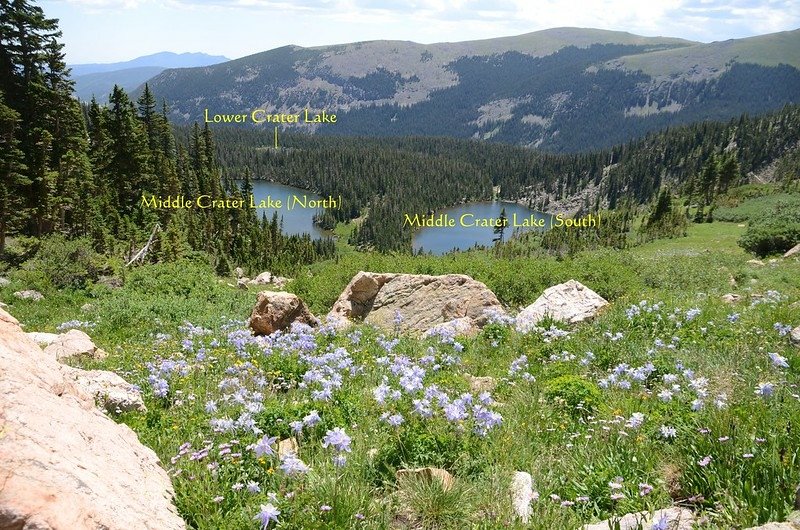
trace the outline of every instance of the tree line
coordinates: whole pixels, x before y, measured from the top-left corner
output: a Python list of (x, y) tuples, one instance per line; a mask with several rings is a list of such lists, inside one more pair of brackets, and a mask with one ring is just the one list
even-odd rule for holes
[(70, 238), (86, 238), (97, 252), (130, 258), (155, 234), (145, 259), (152, 261), (168, 261), (203, 252), (222, 274), (239, 265), (253, 271), (266, 269), (288, 271), (299, 264), (334, 255), (333, 241), (311, 240), (310, 236), (287, 236), (281, 233), (278, 218), (259, 218), (253, 209), (183, 209), (155, 208), (143, 204), (142, 196), (208, 195), (211, 199), (242, 198), (251, 192), (248, 172), (240, 174), (241, 184), (230, 178), (223, 179), (211, 130), (196, 126), (179, 142), (167, 118), (168, 108), (159, 105), (147, 86), (135, 102), (120, 87), (115, 87), (104, 107), (95, 101), (83, 106), (72, 97), (73, 87), (65, 61), (57, 20), (46, 17), (41, 8), (26, 0), (0, 1), (0, 254), (4, 250), (8, 235), (41, 236), (60, 234)]

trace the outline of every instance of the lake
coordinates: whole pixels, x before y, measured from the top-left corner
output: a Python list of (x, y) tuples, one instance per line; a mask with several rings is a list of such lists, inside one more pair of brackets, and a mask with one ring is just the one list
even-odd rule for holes
[(306, 196), (309, 200), (322, 200), (320, 196), (309, 191), (294, 187), (262, 180), (252, 180), (254, 200), (256, 205), (262, 202), (281, 200), (282, 208), (276, 208), (268, 207), (256, 209), (259, 219), (264, 213), (269, 220), (277, 210), (279, 218), (283, 217), (283, 233), (290, 235), (296, 235), (308, 233), (314, 238), (322, 238), (328, 235), (325, 231), (313, 224), (313, 217), (317, 212), (317, 208), (308, 208), (296, 207), (289, 209), (285, 206), (292, 203), (292, 197), (296, 196), (300, 198)]
[(504, 208), (509, 222), (503, 235), (506, 241), (515, 230), (545, 230), (545, 228), (533, 227), (522, 227), (514, 228), (512, 224), (515, 214), (518, 225), (532, 217), (549, 227), (550, 215), (537, 212), (519, 204), (500, 201), (470, 203), (438, 211), (434, 217), (444, 216), (456, 226), (424, 227), (414, 233), (412, 245), (415, 252), (421, 250), (439, 255), (455, 249), (466, 250), (476, 245), (493, 246), (493, 239), (497, 237), (492, 226), (478, 226), (482, 224), (488, 224), (499, 217)]
[[(466, 250), (477, 244), (483, 246), (491, 246), (496, 236), (492, 227), (475, 226), (491, 219), (497, 219), (504, 207), (509, 223), (504, 235), (507, 240), (515, 230), (511, 225), (515, 214), (519, 223), (532, 216), (536, 219), (545, 219), (545, 224), (549, 225), (549, 215), (540, 213), (518, 204), (499, 201), (490, 202), (486, 201), (465, 204), (435, 212), (435, 218), (442, 214), (456, 222), (454, 227), (424, 227), (416, 231), (413, 237), (413, 249), (417, 251), (422, 250), (439, 255), (455, 249)], [(318, 209), (295, 207), (290, 209), (285, 206), (292, 203), (294, 197), (306, 197), (309, 201), (323, 199), (319, 195), (299, 188), (261, 180), (254, 180), (252, 184), (255, 203), (281, 200), (282, 208), (266, 207), (257, 209), (259, 219), (264, 212), (269, 220), (276, 211), (283, 220), (283, 232), (290, 235), (308, 233), (315, 239), (331, 235), (313, 224), (313, 217)], [(517, 228), (521, 230), (538, 229), (543, 228)]]

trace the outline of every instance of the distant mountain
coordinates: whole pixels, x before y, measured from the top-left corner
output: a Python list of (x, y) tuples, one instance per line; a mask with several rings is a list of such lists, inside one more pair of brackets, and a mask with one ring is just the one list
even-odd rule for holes
[(206, 108), (210, 114), (247, 113), (258, 107), (270, 113), (297, 113), (305, 108), (337, 113), (336, 125), (296, 125), (315, 133), (376, 136), (437, 135), (474, 138), (533, 146), (558, 151), (574, 151), (611, 146), (668, 126), (708, 119), (726, 119), (746, 113), (762, 113), (800, 100), (800, 30), (709, 44), (664, 37), (643, 37), (627, 33), (592, 29), (558, 28), (518, 36), (476, 41), (424, 45), (405, 41), (375, 41), (310, 48), (287, 46), (213, 66), (161, 72), (149, 82), (158, 99), (165, 98), (177, 122), (202, 121)]
[(96, 96), (98, 100), (105, 100), (115, 84), (120, 85), (128, 91), (133, 91), (147, 80), (168, 68), (181, 68), (206, 66), (220, 63), (230, 60), (223, 56), (214, 56), (201, 53), (186, 53), (178, 54), (170, 52), (161, 52), (127, 61), (115, 63), (82, 64), (70, 65), (72, 79), (75, 81), (75, 96), (83, 100), (89, 100), (92, 96)]

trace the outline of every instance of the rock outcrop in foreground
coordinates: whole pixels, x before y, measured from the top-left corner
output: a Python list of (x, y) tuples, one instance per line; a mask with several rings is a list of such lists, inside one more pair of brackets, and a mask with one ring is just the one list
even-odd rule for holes
[[(353, 320), (360, 320), (388, 329), (398, 328), (403, 331), (424, 332), (438, 325), (466, 317), (479, 329), (488, 321), (488, 312), (505, 313), (495, 294), (484, 284), (466, 275), (450, 274), (441, 276), (362, 272), (353, 277), (328, 314), (328, 321), (339, 327), (345, 327)], [(459, 327), (464, 327), (462, 320)]]
[(258, 294), (257, 302), (253, 310), (249, 321), (249, 325), (255, 335), (269, 335), (277, 331), (289, 328), (294, 321), (313, 326), (317, 325), (318, 321), (308, 309), (304, 302), (294, 294), (280, 291), (279, 292), (263, 291)]
[(575, 280), (570, 280), (564, 283), (553, 286), (545, 290), (541, 296), (532, 304), (523, 309), (517, 317), (517, 329), (521, 332), (528, 332), (547, 316), (555, 320), (571, 324), (582, 322), (592, 318), (598, 314), (601, 309), (608, 305), (608, 302), (594, 291)]
[(0, 310), (0, 528), (50, 530), (127, 530), (134, 529), (163, 530), (184, 529), (185, 525), (172, 503), (173, 491), (169, 478), (153, 452), (141, 444), (132, 430), (111, 420), (95, 407), (94, 397), (81, 390), (67, 374), (71, 369), (58, 363), (55, 357), (44, 353), (37, 344), (22, 331), (17, 321), (4, 311)]

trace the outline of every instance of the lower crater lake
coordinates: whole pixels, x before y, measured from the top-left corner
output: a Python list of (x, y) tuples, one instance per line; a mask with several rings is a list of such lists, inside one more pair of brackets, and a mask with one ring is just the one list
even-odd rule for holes
[[(314, 215), (320, 210), (316, 208), (308, 208), (296, 207), (289, 209), (286, 204), (292, 204), (292, 197), (296, 196), (302, 200), (305, 196), (309, 202), (321, 200), (321, 196), (309, 191), (294, 187), (263, 180), (252, 180), (253, 193), (255, 205), (262, 202), (281, 200), (282, 208), (257, 208), (256, 212), (259, 219), (265, 214), (268, 220), (272, 219), (273, 213), (277, 212), (279, 220), (283, 219), (283, 233), (289, 235), (299, 235), (305, 233), (310, 234), (313, 239), (325, 237), (331, 235), (319, 227), (314, 225), (313, 220)], [(237, 185), (241, 186), (241, 181), (237, 181)]]
[[(467, 203), (435, 212), (434, 219), (442, 215), (454, 221), (454, 226), (424, 227), (415, 230), (411, 244), (415, 253), (421, 251), (440, 255), (455, 249), (466, 250), (476, 245), (490, 247), (497, 236), (493, 226), (478, 226), (489, 221), (498, 219), (504, 208), (508, 222), (504, 232), (504, 240), (508, 240), (515, 231), (546, 230), (550, 225), (550, 215), (536, 211), (519, 204), (501, 201)], [(518, 225), (529, 219), (543, 220), (543, 227), (513, 227), (515, 215)]]

